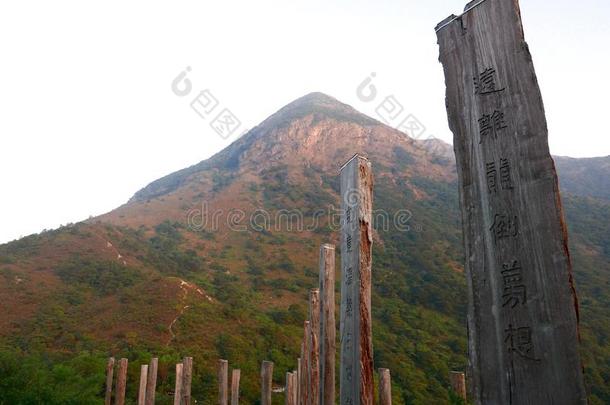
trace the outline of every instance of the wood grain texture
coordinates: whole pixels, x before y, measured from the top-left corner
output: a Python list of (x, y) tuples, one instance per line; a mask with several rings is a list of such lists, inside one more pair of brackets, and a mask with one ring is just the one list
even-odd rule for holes
[(138, 405), (145, 405), (146, 401), (146, 390), (148, 375), (148, 365), (141, 365), (141, 370), (140, 375), (138, 395), (138, 402), (137, 400)]
[(261, 405), (272, 405), (272, 388), (273, 366), (273, 362), (267, 361), (263, 361), (261, 368)]
[[(302, 359), (300, 356), (297, 360), (297, 374), (296, 378), (297, 382), (297, 387), (296, 391), (297, 395), (297, 403), (298, 405), (302, 405)], [(301, 345), (301, 357), (303, 354), (303, 345)]]
[(174, 394), (174, 405), (181, 405), (182, 401), (182, 396), (183, 374), (183, 365), (182, 363), (178, 363), (177, 365), (176, 363), (175, 385)]
[(336, 338), (335, 301), (335, 246), (330, 244), (325, 244), (320, 247), (319, 270), (320, 312), (320, 336), (319, 340), (320, 350), (320, 386), (319, 405), (335, 405), (335, 372)]
[(310, 321), (304, 321), (304, 334), (302, 348), (302, 358), (301, 393), (301, 399), (302, 405), (310, 405), (309, 388), (309, 379), (308, 375), (309, 371), (309, 341), (308, 337), (310, 332)]
[(318, 403), (319, 399), (320, 373), (319, 349), (320, 325), (320, 304), (319, 289), (311, 289), (309, 296), (309, 306), (310, 328), (308, 337), (309, 341), (309, 370), (308, 374), (309, 380), (309, 392), (310, 404), (315, 405)]
[(450, 384), (452, 389), (457, 395), (459, 397), (466, 401), (467, 397), (466, 384), (465, 377), (465, 373), (457, 371), (451, 371), (449, 376), (450, 380)]
[(182, 382), (182, 392), (181, 390), (182, 398), (182, 405), (190, 405), (192, 400), (191, 395), (192, 376), (193, 368), (193, 357), (183, 357)]
[(115, 402), (116, 405), (125, 405), (125, 397), (127, 376), (128, 364), (128, 359), (122, 357), (119, 362), (118, 372), (117, 377), (116, 383)]
[(108, 359), (106, 370), (106, 375), (105, 398), (105, 405), (110, 405), (112, 398), (112, 391), (113, 377), (115, 360), (113, 356)]
[(241, 374), (239, 369), (233, 369), (232, 371), (231, 386), (231, 405), (239, 405), (239, 392), (240, 378), (240, 374)]
[(148, 377), (146, 389), (146, 405), (154, 405), (156, 396), (156, 386), (158, 367), (158, 358), (152, 358), (149, 364), (148, 371)]
[(468, 5), (469, 10), (459, 17), (451, 16), (436, 27), (446, 86), (446, 103), (450, 127), (453, 133), (459, 183), (469, 300), (468, 321), (470, 374), (474, 403), (482, 404), (584, 404), (586, 399), (578, 350), (577, 307), (565, 226), (554, 164), (548, 150), (547, 127), (542, 100), (530, 53), (524, 38), (518, 2), (514, 0), (488, 0)]
[(294, 394), (295, 387), (294, 384), (294, 380), (292, 376), (293, 372), (287, 372), (286, 375), (286, 382), (284, 394), (285, 394), (285, 405), (295, 405), (297, 404), (293, 402), (295, 397)]
[(391, 379), (390, 370), (386, 368), (381, 368), (378, 370), (379, 374), (379, 405), (392, 405), (391, 384)]
[(218, 399), (219, 405), (228, 405), (228, 361), (222, 359), (218, 361), (218, 372), (217, 376), (219, 389), (219, 395)]
[(374, 398), (371, 298), (372, 246), (372, 227), (371, 220), (372, 210), (373, 180), (370, 162), (364, 157), (356, 155), (342, 167), (340, 176), (342, 217), (341, 224), (341, 311), (340, 322), (341, 358), (340, 381), (340, 405), (373, 404)]

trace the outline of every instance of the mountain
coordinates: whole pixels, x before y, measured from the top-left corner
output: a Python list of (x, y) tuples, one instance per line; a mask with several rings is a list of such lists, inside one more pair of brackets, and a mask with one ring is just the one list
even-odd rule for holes
[[(220, 357), (242, 371), (242, 400), (256, 404), (260, 363), (264, 359), (275, 361), (274, 382), (283, 383), (285, 371), (295, 369), (307, 306), (308, 290), (317, 286), (318, 246), (327, 242), (338, 244), (339, 166), (357, 152), (371, 159), (374, 174), (373, 321), (375, 367), (389, 367), (392, 371), (394, 404), (458, 403), (447, 388), (449, 370), (466, 368), (466, 293), (455, 165), (450, 146), (439, 141), (417, 141), (322, 93), (311, 93), (287, 105), (212, 158), (159, 179), (137, 192), (126, 204), (102, 216), (0, 246), (0, 358), (0, 404), (27, 402), (21, 392), (28, 392), (31, 403), (44, 394), (46, 403), (96, 403), (103, 382), (104, 358), (110, 355), (130, 358), (128, 396), (135, 399), (139, 365), (159, 354), (159, 403), (171, 403), (172, 365), (185, 355), (195, 356), (194, 396), (201, 404), (215, 403), (215, 361)], [(608, 179), (608, 165), (591, 172), (576, 162), (559, 166), (580, 308), (583, 359), (591, 404), (610, 403), (610, 225), (610, 199), (575, 185)], [(31, 390), (32, 381), (46, 391)]]

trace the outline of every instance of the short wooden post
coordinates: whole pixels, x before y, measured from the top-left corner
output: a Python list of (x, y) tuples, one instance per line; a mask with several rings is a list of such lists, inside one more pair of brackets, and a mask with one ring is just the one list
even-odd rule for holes
[(309, 384), (310, 388), (309, 392), (311, 405), (315, 405), (319, 403), (319, 385), (320, 381), (319, 364), (319, 344), (320, 322), (320, 308), (319, 289), (310, 289), (309, 304), (310, 327), (309, 340)]
[(386, 368), (381, 368), (377, 371), (379, 371), (379, 401), (380, 405), (392, 405), (391, 386), (391, 379), (390, 370)]
[(139, 386), (138, 397), (138, 405), (145, 405), (146, 397), (146, 390), (148, 374), (148, 365), (141, 365), (141, 370)]
[(341, 168), (340, 180), (341, 186), (341, 267), (342, 271), (341, 294), (341, 333), (340, 404), (372, 405), (374, 401), (372, 328), (371, 299), (372, 255), (372, 214), (373, 180), (370, 161), (362, 156), (356, 155)]
[(127, 375), (128, 363), (128, 359), (124, 358), (120, 358), (117, 379), (116, 384), (115, 405), (124, 405), (125, 401), (125, 396)]
[(193, 366), (193, 357), (184, 357), (183, 362), (183, 370), (182, 375), (183, 373), (182, 394), (182, 405), (191, 405), (191, 389)]
[(335, 246), (330, 244), (323, 244), (320, 249), (319, 270), (320, 310), (320, 336), (319, 341), (320, 363), (320, 383), (319, 387), (320, 393), (320, 405), (335, 405), (335, 365), (336, 343), (335, 297)]
[(239, 403), (239, 396), (240, 374), (240, 369), (233, 369), (232, 371), (231, 386), (231, 405), (238, 405)]
[(155, 405), (156, 388), (156, 384), (158, 367), (158, 358), (152, 358), (148, 368), (148, 378), (146, 388), (146, 405)]
[[(299, 357), (297, 360), (297, 364), (296, 385), (296, 393), (297, 399), (296, 403), (297, 405), (301, 405), (301, 400), (302, 396), (301, 392), (302, 384), (301, 385), (302, 377), (302, 359)], [(301, 346), (301, 351), (302, 349), (302, 344)]]
[(297, 390), (298, 384), (298, 377), (297, 370), (294, 370), (291, 377), (293, 381), (292, 405), (297, 405), (298, 403), (298, 388)]
[(292, 373), (287, 371), (286, 375), (285, 396), (285, 405), (297, 405), (293, 403), (293, 401), (294, 381), (292, 377)]
[(218, 373), (219, 395), (219, 405), (228, 405), (228, 361), (222, 359), (218, 361)]
[(113, 374), (115, 360), (113, 356), (108, 359), (106, 370), (106, 380), (105, 401), (105, 405), (111, 405), (112, 396), (112, 392)]
[(450, 382), (452, 390), (457, 394), (459, 398), (462, 398), (465, 402), (467, 398), (466, 390), (465, 373), (458, 371), (450, 371)]
[(302, 347), (302, 359), (301, 392), (301, 405), (310, 405), (309, 398), (309, 380), (308, 376), (309, 364), (309, 341), (308, 336), (310, 332), (310, 321), (304, 321), (304, 335)]
[(176, 363), (176, 377), (175, 381), (174, 400), (174, 405), (181, 405), (182, 395), (183, 373), (183, 365), (182, 363), (178, 363), (177, 365)]
[(272, 405), (272, 386), (273, 366), (273, 362), (267, 361), (263, 361), (261, 369), (261, 405)]

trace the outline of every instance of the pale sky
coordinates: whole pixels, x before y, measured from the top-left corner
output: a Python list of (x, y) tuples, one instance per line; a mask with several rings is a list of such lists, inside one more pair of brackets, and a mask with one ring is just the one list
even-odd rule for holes
[[(214, 113), (228, 107), (242, 123), (237, 132), (252, 127), (290, 101), (312, 91), (322, 91), (372, 116), (382, 98), (392, 95), (426, 126), (426, 134), (451, 141), (444, 104), (444, 81), (433, 27), (448, 15), (460, 13), (467, 0), (410, 0), (176, 1), (23, 1), (0, 2), (0, 175), (2, 191), (0, 206), (0, 243), (103, 213), (123, 204), (134, 192), (157, 178), (210, 157), (237, 138), (237, 133), (224, 140), (208, 125), (213, 117), (201, 118), (189, 105), (199, 92), (208, 88), (219, 103)], [(606, 126), (610, 63), (610, 3), (606, 0), (567, 1), (521, 0), (526, 37), (532, 53), (547, 112), (551, 153), (577, 157), (610, 155), (610, 143)], [(378, 98), (368, 103), (356, 97), (356, 87), (374, 71)], [(173, 93), (170, 83), (188, 66), (192, 92), (182, 98)]]

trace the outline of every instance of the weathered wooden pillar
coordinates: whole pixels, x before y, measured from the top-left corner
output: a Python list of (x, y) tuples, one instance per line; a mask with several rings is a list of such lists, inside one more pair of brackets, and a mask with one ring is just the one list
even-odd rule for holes
[(386, 368), (381, 368), (378, 370), (379, 374), (379, 405), (392, 405), (391, 384), (391, 379), (390, 370)]
[(298, 403), (298, 388), (297, 390), (298, 384), (298, 375), (296, 370), (294, 370), (292, 374), (293, 386), (293, 392), (292, 403), (293, 405), (297, 405)]
[(149, 365), (148, 370), (148, 378), (146, 388), (146, 405), (155, 405), (156, 390), (156, 386), (158, 367), (158, 358), (152, 358)]
[(341, 345), (340, 400), (341, 405), (357, 404), (372, 405), (374, 400), (372, 330), (371, 317), (372, 224), (371, 220), (372, 210), (373, 179), (370, 162), (362, 156), (356, 155), (341, 168), (341, 205), (342, 209), (341, 232), (341, 270), (342, 268), (340, 333)]
[(239, 405), (239, 396), (240, 374), (240, 369), (233, 369), (232, 371), (231, 386), (231, 405)]
[(335, 298), (335, 246), (330, 244), (323, 244), (320, 249), (319, 268), (320, 314), (320, 336), (319, 340), (320, 364), (320, 394), (319, 405), (335, 405), (335, 366), (336, 344)]
[(174, 405), (181, 405), (182, 399), (183, 372), (183, 365), (182, 363), (178, 363), (177, 365), (176, 363), (176, 377), (175, 381), (174, 400)]
[[(302, 386), (302, 359), (299, 357), (297, 360), (297, 373), (296, 377), (297, 385), (296, 391), (297, 397), (297, 403), (298, 405), (302, 405), (302, 392), (301, 394)], [(301, 346), (301, 355), (302, 353), (302, 344)]]
[(116, 382), (115, 405), (124, 405), (125, 401), (125, 396), (127, 376), (128, 364), (128, 359), (122, 357), (119, 362), (118, 373)]
[(572, 278), (566, 231), (554, 165), (548, 149), (547, 127), (542, 100), (530, 53), (524, 39), (518, 0), (487, 0), (468, 3), (464, 14), (446, 19), (436, 27), (446, 86), (446, 103), (450, 127), (453, 133), (459, 184), (469, 297), (468, 326), (472, 392), (475, 404), (585, 404), (586, 398), (578, 349), (577, 304)]
[(273, 362), (267, 361), (263, 361), (261, 369), (261, 405), (272, 405), (272, 386), (273, 366)]
[(302, 383), (301, 388), (302, 400), (302, 405), (310, 405), (309, 386), (309, 348), (309, 341), (308, 337), (310, 333), (310, 321), (304, 321), (304, 332), (302, 356)]
[(294, 380), (292, 377), (292, 373), (287, 371), (286, 375), (285, 396), (285, 405), (297, 405), (293, 403), (294, 397)]
[(310, 403), (313, 405), (317, 405), (319, 401), (319, 386), (320, 382), (319, 361), (319, 347), (320, 325), (320, 306), (319, 289), (310, 289), (309, 304), (310, 327), (309, 340), (309, 369)]
[(222, 359), (218, 361), (218, 373), (219, 395), (219, 405), (228, 405), (228, 361)]
[(193, 362), (193, 357), (183, 357), (183, 364), (182, 377), (183, 375), (182, 384), (182, 405), (191, 405), (191, 386), (192, 382)]
[(450, 378), (450, 384), (452, 389), (456, 394), (459, 397), (466, 401), (467, 398), (466, 389), (465, 373), (457, 371), (451, 371), (449, 376)]
[(111, 405), (112, 395), (113, 373), (115, 360), (113, 356), (108, 359), (106, 370), (106, 378), (105, 401), (105, 405)]
[(146, 397), (146, 390), (148, 374), (148, 365), (141, 365), (141, 371), (139, 384), (138, 397), (138, 405), (145, 405)]

